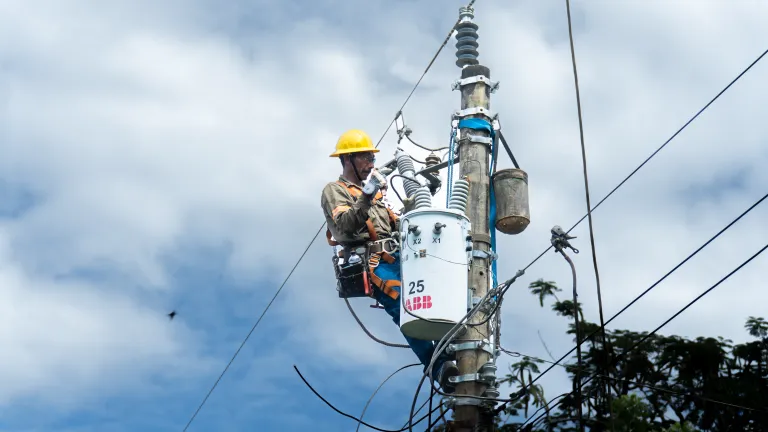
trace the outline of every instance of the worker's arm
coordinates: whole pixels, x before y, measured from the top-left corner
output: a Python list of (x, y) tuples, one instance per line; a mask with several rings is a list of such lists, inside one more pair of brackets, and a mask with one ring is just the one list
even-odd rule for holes
[(322, 195), (322, 205), (325, 212), (330, 215), (335, 224), (337, 229), (341, 232), (352, 234), (356, 233), (366, 225), (366, 221), (369, 217), (368, 212), (371, 206), (370, 198), (362, 195), (356, 201), (344, 187), (336, 183), (330, 183), (324, 189)]

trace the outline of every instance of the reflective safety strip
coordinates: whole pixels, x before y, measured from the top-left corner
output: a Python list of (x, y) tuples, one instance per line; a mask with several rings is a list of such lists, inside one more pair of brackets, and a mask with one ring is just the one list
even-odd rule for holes
[(347, 205), (341, 205), (332, 210), (332, 218), (335, 219), (339, 214), (343, 212), (351, 209), (351, 207)]

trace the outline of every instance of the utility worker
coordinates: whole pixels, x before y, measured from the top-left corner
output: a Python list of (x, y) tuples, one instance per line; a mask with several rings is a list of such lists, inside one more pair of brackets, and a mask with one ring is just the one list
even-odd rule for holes
[[(328, 183), (322, 191), (321, 204), (327, 222), (328, 230), (326, 234), (329, 244), (348, 248), (366, 245), (368, 260), (369, 276), (372, 287), (371, 296), (376, 299), (399, 327), (401, 302), (400, 295), (401, 278), (397, 236), (392, 235), (399, 231), (399, 218), (383, 203), (383, 192), (387, 187), (386, 177), (376, 170), (374, 166), (376, 149), (368, 135), (361, 130), (349, 130), (339, 137), (335, 151), (329, 157), (339, 157), (344, 170), (337, 181)], [(431, 378), (439, 383), (444, 393), (455, 392), (455, 385), (448, 382), (448, 378), (459, 374), (456, 365), (444, 352), (435, 361)], [(414, 339), (404, 335), (408, 344), (426, 369), (430, 362), (435, 348), (434, 341)], [(363, 180), (370, 175), (371, 179), (364, 184)]]

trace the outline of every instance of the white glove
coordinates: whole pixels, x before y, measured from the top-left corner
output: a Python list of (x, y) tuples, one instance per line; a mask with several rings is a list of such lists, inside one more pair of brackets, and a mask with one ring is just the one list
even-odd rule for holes
[(381, 173), (378, 169), (373, 169), (371, 173), (370, 178), (372, 180), (376, 179), (376, 181), (378, 184), (380, 189), (387, 189), (388, 185), (388, 183), (385, 175)]

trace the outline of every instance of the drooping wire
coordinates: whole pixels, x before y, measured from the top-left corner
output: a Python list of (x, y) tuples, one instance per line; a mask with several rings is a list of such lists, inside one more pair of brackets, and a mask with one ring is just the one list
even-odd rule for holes
[[(733, 220), (684, 259), (654, 283), (606, 321), (605, 325), (609, 324), (647, 294), (701, 251), (708, 246), (721, 235), (768, 198), (768, 193), (758, 200)], [(543, 376), (563, 361), (576, 350), (575, 346), (562, 356), (529, 383), (529, 386), (534, 384)], [(597, 334), (600, 330), (599, 329), (594, 331), (583, 340), (588, 340)], [(496, 411), (501, 412), (504, 408), (502, 407)]]
[(366, 327), (362, 322), (355, 312), (347, 298), (343, 298), (350, 312), (355, 320), (366, 334), (373, 340), (383, 345), (396, 348), (410, 348), (410, 346), (406, 344), (399, 344), (387, 342), (380, 339), (373, 335)]
[[(601, 326), (602, 338), (603, 346), (608, 354), (611, 350), (607, 347), (607, 342), (599, 273), (596, 255), (593, 222), (591, 208), (586, 155), (581, 102), (573, 35), (570, 5), (570, 0), (566, 0), (568, 31), (575, 88), (581, 149), (586, 202), (590, 241), (595, 278), (600, 322)], [(611, 430), (615, 430), (613, 417), (612, 398), (608, 382), (604, 381), (605, 396), (609, 410), (611, 422)], [(584, 431), (584, 425), (581, 413), (581, 404), (579, 410), (580, 425), (582, 432)], [(575, 294), (575, 269), (574, 271), (574, 296)], [(570, 263), (570, 259), (561, 251), (561, 252)], [(580, 347), (580, 343), (576, 346)], [(581, 393), (579, 390), (579, 397)]]
[[(328, 406), (336, 412), (341, 415), (356, 421), (372, 429), (382, 432), (403, 432), (408, 428), (403, 428), (396, 430), (383, 429), (369, 424), (356, 417), (342, 411), (337, 408), (315, 390), (304, 377), (294, 364), (293, 367), (300, 378), (309, 389), (322, 401)], [(427, 413), (413, 424), (418, 424), (426, 419), (430, 413)]]
[[(271, 306), (273, 302), (280, 293), (295, 269), (301, 262), (306, 253), (322, 231), (326, 226), (327, 222), (324, 221), (319, 228), (307, 247), (304, 253), (300, 257), (290, 272), (260, 316), (234, 355), (192, 416), (182, 431), (186, 432), (189, 427), (208, 399), (250, 336), (261, 321), (263, 317)], [(426, 75), (449, 40), (460, 20), (459, 18), (454, 24), (446, 37), (428, 64), (421, 76), (412, 89), (402, 104), (400, 108), (377, 142), (374, 148), (378, 148), (381, 143), (416, 90)], [(476, 0), (471, 0), (468, 5), (469, 8), (474, 4)]]
[[(624, 357), (640, 346), (651, 337), (690, 307), (711, 292), (734, 274), (735, 274), (761, 254), (768, 248), (768, 243), (749, 258), (726, 275), (713, 285), (680, 309), (674, 314), (655, 329), (647, 334), (629, 348), (618, 355), (613, 361), (616, 362)], [(552, 366), (543, 373), (538, 375), (534, 380), (527, 384), (526, 388), (532, 385), (545, 373), (556, 365), (559, 365), (561, 360), (556, 362)], [(580, 388), (587, 384), (599, 374), (592, 374), (589, 378), (581, 383), (578, 387)], [(574, 393), (572, 390), (569, 395)]]
[[(644, 166), (695, 120), (734, 84), (767, 54), (768, 50), (766, 50), (761, 54), (735, 78), (681, 127), (647, 158), (628, 175), (615, 187), (592, 208), (588, 212), (594, 211), (621, 187)], [(527, 270), (550, 250), (552, 246), (551, 245), (542, 252), (522, 270)], [(582, 218), (577, 221), (567, 232), (569, 233), (581, 223), (589, 214), (585, 214)]]
[[(378, 392), (388, 380), (401, 371), (411, 367), (415, 367), (421, 364), (415, 363), (416, 364), (411, 364), (403, 366), (396, 370), (392, 373), (385, 379), (381, 383), (372, 394), (366, 403), (362, 412), (359, 418), (358, 425), (355, 432), (358, 432), (367, 409), (373, 399)], [(431, 412), (431, 405), (430, 410)]]

